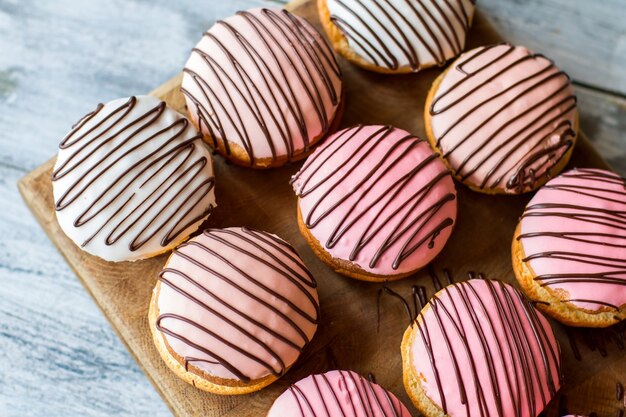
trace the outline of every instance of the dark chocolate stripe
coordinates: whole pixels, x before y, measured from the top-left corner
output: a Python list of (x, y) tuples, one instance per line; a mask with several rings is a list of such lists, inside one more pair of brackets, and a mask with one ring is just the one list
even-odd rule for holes
[[(575, 134), (574, 127), (568, 118), (576, 109), (577, 98), (572, 94), (563, 94), (572, 85), (568, 76), (542, 55), (532, 53), (514, 60), (491, 75), (485, 76), (495, 65), (499, 65), (513, 53), (516, 47), (508, 44), (498, 44), (484, 47), (456, 64), (455, 68), (466, 76), (444, 91), (438, 91), (431, 104), (429, 111), (434, 121), (437, 116), (447, 112), (458, 112), (454, 122), (436, 136), (436, 144), (444, 157), (460, 159), (453, 167), (455, 175), (465, 181), (483, 167), (488, 167), (489, 171), (478, 185), (481, 189), (503, 187), (519, 193), (533, 187), (540, 180), (549, 175), (550, 168), (556, 165), (573, 145)], [(517, 106), (531, 94), (541, 90), (550, 82), (561, 80), (560, 86), (536, 102), (529, 104), (520, 112), (510, 119), (502, 119), (502, 113)], [(482, 91), (495, 83), (504, 82), (508, 79), (514, 80), (510, 85), (506, 84), (496, 93), (484, 99), (476, 98)], [(464, 70), (467, 66), (482, 58), (496, 47), (502, 51), (471, 72)], [(466, 129), (461, 134), (459, 124), (478, 114), (482, 115), (474, 129)], [(522, 67), (530, 61), (545, 63), (537, 72), (527, 74)], [(511, 127), (532, 113), (536, 115), (527, 123), (511, 132)], [(447, 136), (461, 136), (452, 146), (444, 146)], [(529, 149), (521, 158), (513, 159), (515, 152), (525, 148)], [(495, 111), (487, 109), (497, 100), (501, 101)], [(460, 90), (475, 79), (477, 84), (466, 90)], [(493, 150), (486, 154), (480, 152), (491, 144)], [(556, 104), (549, 105), (550, 100), (563, 96)], [(554, 136), (558, 136), (558, 141), (548, 144)], [(536, 163), (545, 158), (544, 163)], [(466, 155), (462, 160), (459, 155)], [(458, 110), (464, 107), (468, 110)]]
[[(201, 346), (184, 336), (173, 331), (166, 325), (167, 321), (182, 321), (211, 336), (232, 349), (265, 367), (270, 375), (281, 376), (286, 370), (286, 366), (279, 354), (253, 332), (246, 330), (217, 307), (222, 306), (230, 313), (244, 319), (259, 330), (301, 352), (310, 341), (303, 329), (288, 315), (268, 300), (275, 300), (286, 305), (298, 316), (311, 323), (317, 324), (319, 320), (319, 304), (311, 294), (308, 288), (316, 288), (316, 282), (293, 248), (284, 241), (268, 233), (247, 228), (238, 230), (208, 229), (203, 235), (226, 248), (238, 251), (238, 257), (249, 258), (270, 268), (304, 295), (315, 311), (315, 316), (308, 315), (303, 309), (284, 296), (256, 279), (253, 271), (244, 271), (220, 253), (219, 249), (211, 249), (196, 240), (189, 241), (177, 247), (173, 256), (179, 257), (205, 271), (207, 276), (199, 277), (192, 277), (178, 270), (167, 267), (160, 274), (160, 282), (213, 315), (220, 321), (219, 325), (212, 322), (210, 328), (180, 315), (166, 312), (160, 315), (157, 321), (157, 329), (207, 355), (211, 359), (184, 358), (186, 368), (189, 362), (197, 362), (218, 363), (244, 382), (250, 382), (250, 377), (230, 363), (227, 358), (222, 358), (205, 346)], [(262, 322), (249, 311), (243, 311), (230, 300), (208, 289), (202, 282), (210, 279), (219, 279), (240, 293), (273, 312), (280, 321), (280, 328), (276, 328)], [(266, 362), (259, 355), (231, 342), (228, 335), (235, 331), (243, 335), (275, 360), (277, 367)], [(212, 298), (210, 305), (176, 283), (187, 282), (200, 292)], [(230, 272), (226, 274), (217, 272), (207, 260), (216, 259), (228, 266)], [(198, 248), (208, 256), (193, 257), (184, 250), (188, 247)], [(293, 329), (298, 336), (295, 340), (280, 333), (284, 326)], [(277, 255), (284, 256), (294, 262), (299, 268), (295, 269), (281, 261)], [(252, 284), (253, 292), (236, 282), (243, 280)], [(252, 246), (256, 252), (243, 248), (243, 244)]]
[[(506, 416), (505, 404), (510, 398), (516, 417), (537, 415), (555, 394), (561, 382), (560, 365), (560, 351), (553, 348), (546, 328), (541, 323), (538, 315), (531, 303), (516, 289), (501, 282), (482, 279), (449, 285), (445, 290), (450, 300), (444, 304), (436, 294), (428, 303), (429, 309), (419, 314), (416, 331), (427, 352), (444, 413), (449, 414), (451, 404), (442, 382), (443, 378), (452, 378), (456, 383), (461, 405), (466, 408), (468, 417), (486, 417), (496, 414), (500, 417)], [(442, 375), (439, 369), (438, 359), (448, 361), (454, 370), (453, 375)], [(490, 296), (481, 298), (474, 285), (487, 285)], [(432, 344), (434, 330), (443, 335), (444, 346)], [(463, 369), (458, 357), (459, 348), (468, 365)], [(472, 336), (478, 338), (479, 345), (471, 347), (469, 340)], [(442, 350), (449, 352), (444, 359), (433, 352)], [(497, 375), (496, 364), (503, 371), (505, 375)], [(471, 413), (471, 406), (477, 408), (477, 413)], [(531, 348), (531, 344), (537, 344), (538, 349)], [(539, 393), (539, 402), (534, 398)]]
[[(351, 371), (330, 371), (340, 373), (341, 384), (337, 387), (332, 386), (326, 374), (310, 375), (315, 390), (304, 390), (296, 383), (290, 386), (287, 392), (292, 395), (296, 402), (300, 416), (326, 417), (335, 416), (347, 417), (360, 416), (402, 417), (404, 415), (402, 405), (398, 399), (393, 400), (391, 396), (384, 388), (382, 399), (375, 389), (375, 383)], [(350, 409), (344, 409), (342, 403), (346, 396), (349, 400)], [(328, 403), (324, 397), (323, 392), (331, 393), (332, 403)], [(354, 385), (354, 390), (348, 390), (348, 380)], [(341, 414), (330, 413), (331, 409), (337, 409)], [(321, 404), (322, 409), (317, 408), (312, 404)], [(391, 413), (385, 411), (385, 405), (390, 409)]]
[[(197, 183), (197, 177), (207, 170), (210, 163), (206, 156), (194, 156), (197, 147), (204, 147), (200, 134), (186, 139), (184, 135), (189, 126), (188, 120), (181, 117), (168, 124), (150, 136), (142, 137), (144, 131), (158, 125), (168, 110), (164, 101), (140, 115), (132, 115), (137, 103), (137, 97), (130, 97), (128, 101), (113, 109), (101, 104), (95, 110), (84, 117), (60, 143), (60, 150), (73, 153), (58, 165), (52, 175), (52, 181), (58, 181), (75, 172), (81, 174), (55, 202), (55, 209), (60, 212), (69, 206), (87, 201), (85, 208), (74, 220), (74, 226), (79, 227), (91, 222), (99, 224), (95, 233), (82, 242), (83, 248), (105, 229), (109, 232), (103, 239), (107, 245), (112, 245), (128, 233), (133, 237), (129, 245), (129, 251), (135, 251), (159, 234), (163, 234), (160, 244), (165, 247), (178, 238), (185, 229), (207, 216), (214, 207), (210, 206), (196, 216), (191, 217), (191, 213), (197, 206), (214, 188), (214, 176), (207, 176), (205, 181)], [(131, 190), (148, 186), (154, 190), (142, 200), (135, 199), (135, 193), (120, 192), (120, 187)], [(113, 180), (102, 189), (94, 191), (95, 183), (104, 175), (116, 175)], [(171, 216), (165, 215), (163, 210), (156, 210), (158, 204), (165, 206), (176, 205)], [(93, 160), (94, 153), (107, 149), (102, 159)], [(165, 172), (168, 176), (160, 183), (155, 183), (157, 177)], [(106, 212), (119, 203), (121, 207), (111, 214)], [(86, 124), (94, 119), (93, 126), (85, 130)], [(129, 166), (121, 171), (120, 166)]]
[[(411, 190), (406, 187), (410, 181), (421, 173), (423, 169), (431, 164), (439, 162), (437, 156), (433, 154), (399, 177), (383, 194), (374, 195), (372, 191), (377, 183), (405, 158), (423, 141), (415, 136), (407, 135), (399, 139), (390, 147), (383, 146), (383, 139), (389, 136), (396, 129), (391, 126), (382, 126), (358, 145), (353, 145), (353, 139), (364, 127), (360, 125), (343, 131), (333, 138), (333, 143), (339, 143), (337, 147), (328, 147), (313, 154), (291, 182), (304, 178), (297, 194), (301, 198), (305, 198), (319, 187), (327, 186), (326, 190), (304, 219), (306, 227), (312, 229), (355, 194), (359, 196), (345, 216), (334, 227), (333, 233), (324, 244), (327, 248), (332, 248), (353, 229), (359, 220), (374, 211), (378, 213), (384, 212), (391, 202), (402, 197), (404, 204), (388, 215), (388, 221), (380, 222), (379, 216), (375, 216), (356, 240), (348, 260), (354, 261), (362, 249), (376, 236), (384, 232), (384, 228), (393, 222), (394, 226), (368, 264), (373, 269), (384, 254), (396, 243), (402, 239), (403, 245), (400, 251), (395, 255), (392, 268), (397, 270), (401, 263), (425, 243), (432, 249), (436, 237), (445, 229), (453, 226), (454, 220), (448, 217), (438, 222), (433, 221), (434, 217), (443, 206), (454, 201), (456, 197), (453, 193), (446, 194), (430, 206), (416, 210), (442, 180), (449, 178), (449, 172), (443, 171), (419, 189)], [(351, 175), (373, 151), (382, 154), (379, 162), (370, 167), (369, 173), (358, 183), (347, 187), (350, 191), (339, 195), (334, 191), (352, 180)], [(351, 154), (338, 166), (333, 166), (330, 173), (313, 184), (309, 184), (317, 171), (322, 170), (337, 153), (347, 149), (352, 149)], [(334, 203), (323, 212), (319, 213), (319, 208), (329, 199)], [(398, 214), (407, 207), (411, 208), (406, 218), (398, 219)], [(356, 206), (364, 201), (370, 201), (367, 205), (356, 210)], [(423, 230), (427, 231), (419, 241), (414, 240)], [(347, 167), (346, 171), (339, 176), (334, 173)]]
[[(583, 169), (561, 174), (561, 178), (575, 178), (585, 182), (576, 184), (564, 184), (548, 183), (542, 189), (542, 194), (554, 191), (564, 192), (571, 196), (568, 201), (532, 204), (526, 207), (521, 219), (533, 217), (570, 219), (582, 225), (597, 225), (597, 231), (580, 232), (573, 228), (571, 232), (547, 230), (520, 234), (517, 239), (521, 241), (539, 238), (552, 238), (572, 242), (580, 242), (599, 247), (626, 248), (626, 211), (603, 208), (610, 204), (619, 202), (626, 207), (626, 180), (615, 174), (604, 171)], [(526, 252), (525, 262), (540, 259), (562, 259), (562, 272), (536, 275), (535, 279), (542, 286), (558, 286), (563, 283), (574, 284), (593, 284), (626, 286), (626, 256), (616, 257), (574, 252), (560, 248), (553, 250), (534, 253)], [(593, 298), (593, 293), (589, 293), (587, 299), (565, 299), (564, 302), (583, 302), (619, 310), (620, 306), (613, 305), (602, 300)], [(580, 265), (593, 265), (603, 267), (601, 272), (593, 273), (580, 272)], [(577, 196), (593, 197), (597, 204), (587, 205), (577, 204)], [(608, 190), (604, 184), (624, 186), (617, 190)]]
[[(236, 13), (244, 22), (234, 23), (233, 19), (220, 21), (215, 24), (228, 32), (229, 37), (217, 36), (211, 30), (204, 34), (228, 61), (228, 65), (222, 65), (220, 58), (195, 47), (192, 51), (203, 59), (202, 69), (196, 65), (184, 69), (185, 77), (181, 91), (197, 108), (197, 120), (200, 128), (211, 136), (214, 147), (223, 149), (226, 154), (230, 154), (233, 140), (226, 132), (228, 128), (234, 130), (253, 166), (257, 158), (255, 153), (261, 140), (270, 148), (274, 162), (278, 157), (277, 144), (282, 143), (286, 149), (289, 161), (294, 157), (297, 135), (301, 136), (306, 151), (317, 133), (308, 131), (312, 124), (306, 120), (308, 111), (313, 112), (321, 127), (323, 133), (329, 130), (333, 109), (324, 104), (328, 101), (334, 108), (338, 105), (341, 92), (335, 85), (341, 77), (341, 72), (330, 47), (312, 26), (284, 10), (262, 9), (260, 16), (252, 12), (244, 11)], [(245, 24), (254, 33), (255, 39), (241, 33)], [(253, 64), (243, 69), (240, 60), (245, 57)], [(255, 46), (254, 40), (262, 41), (264, 48), (260, 49)], [(303, 89), (305, 95), (297, 95), (294, 89)], [(244, 107), (235, 105), (236, 100), (242, 102)], [(191, 86), (200, 93), (193, 95)], [(273, 135), (272, 128), (280, 132)]]
[[(364, 0), (353, 2), (346, 0), (331, 0), (341, 9), (330, 15), (331, 21), (337, 26), (352, 45), (358, 47), (366, 57), (377, 66), (395, 70), (399, 69), (401, 58), (407, 60), (412, 71), (417, 72), (423, 67), (421, 61), (434, 60), (437, 65), (442, 65), (449, 59), (459, 54), (464, 48), (465, 40), (470, 24), (470, 18), (465, 7), (466, 2), (462, 0)], [(351, 24), (343, 17), (342, 11), (354, 18), (359, 24)], [(419, 56), (419, 46), (425, 47), (429, 56)], [(404, 4), (411, 10), (408, 15), (402, 12), (400, 8)], [(394, 55), (393, 48), (399, 49), (401, 55)], [(446, 55), (445, 49), (451, 50), (453, 55)], [(427, 34), (421, 34), (418, 28), (426, 30)], [(373, 26), (367, 21), (374, 21)]]

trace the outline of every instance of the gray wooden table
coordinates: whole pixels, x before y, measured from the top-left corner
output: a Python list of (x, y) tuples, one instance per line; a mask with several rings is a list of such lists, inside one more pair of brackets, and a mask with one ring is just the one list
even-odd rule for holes
[[(16, 180), (55, 154), (58, 140), (66, 133), (72, 123), (101, 101), (147, 92), (178, 72), (201, 33), (219, 18), (248, 7), (276, 5), (270, 0), (89, 0), (0, 0), (0, 416), (74, 416), (135, 415), (166, 416), (170, 413), (104, 320), (100, 312), (31, 216), (17, 193)], [(511, 41), (524, 44), (555, 59), (576, 81), (581, 113), (581, 126), (611, 165), (624, 176), (626, 171), (626, 0), (478, 0), (479, 7), (499, 31)]]

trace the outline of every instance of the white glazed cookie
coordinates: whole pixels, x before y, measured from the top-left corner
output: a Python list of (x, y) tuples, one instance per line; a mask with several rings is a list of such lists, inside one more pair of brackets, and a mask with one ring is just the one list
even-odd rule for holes
[(448, 60), (458, 55), (464, 49), (467, 33), (471, 25), (475, 9), (474, 0), (321, 0), (326, 2), (326, 7), (331, 23), (340, 30), (349, 47), (364, 63), (393, 72), (415, 72), (425, 68), (443, 64)]
[(156, 98), (149, 96), (140, 96), (114, 100), (104, 105), (99, 104), (95, 110), (83, 117), (61, 141), (52, 179), (55, 208), (58, 221), (65, 234), (85, 251), (109, 261), (121, 261), (143, 259), (167, 251), (185, 239), (194, 232), (215, 206), (213, 169), (210, 154), (200, 135), (188, 120)]

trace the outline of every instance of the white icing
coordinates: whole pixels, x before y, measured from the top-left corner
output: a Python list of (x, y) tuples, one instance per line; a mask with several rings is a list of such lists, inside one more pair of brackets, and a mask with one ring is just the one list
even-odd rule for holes
[[(136, 260), (154, 255), (172, 247), (198, 228), (210, 207), (215, 207), (214, 189), (211, 185), (213, 170), (209, 151), (192, 124), (167, 106), (157, 115), (162, 102), (151, 96), (138, 96), (134, 105), (131, 98), (117, 99), (106, 104), (92, 116), (86, 115), (64, 139), (59, 150), (52, 181), (54, 198), (57, 208), (57, 219), (65, 234), (84, 250), (109, 261)], [(135, 239), (146, 242), (134, 250), (129, 247)], [(171, 241), (162, 246), (161, 241), (174, 229)], [(79, 225), (74, 222), (82, 215), (87, 221)], [(107, 244), (107, 236), (111, 236), (113, 243)], [(68, 190), (67, 198), (61, 200)], [(167, 153), (178, 148), (176, 153)]]
[[(411, 59), (406, 52), (415, 49), (420, 68), (429, 67), (448, 60), (459, 54), (464, 47), (466, 38), (465, 15), (471, 23), (474, 12), (474, 6), (470, 0), (326, 0), (331, 17), (347, 36), (350, 47), (362, 58), (371, 64), (383, 67), (388, 67), (394, 56), (399, 68), (411, 67)], [(441, 44), (442, 54), (440, 54), (437, 44)], [(375, 52), (376, 51), (384, 55), (387, 61)], [(455, 38), (459, 41), (460, 51)]]

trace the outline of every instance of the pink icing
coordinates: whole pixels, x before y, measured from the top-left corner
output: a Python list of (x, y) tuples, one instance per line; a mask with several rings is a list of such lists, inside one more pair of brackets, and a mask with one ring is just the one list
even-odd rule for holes
[[(168, 344), (180, 357), (189, 358), (189, 363), (214, 376), (231, 379), (241, 379), (218, 359), (223, 359), (249, 379), (254, 380), (272, 374), (280, 374), (298, 358), (300, 351), (314, 335), (319, 317), (318, 296), (314, 280), (292, 247), (279, 238), (268, 233), (243, 228), (210, 229), (177, 248), (169, 260), (162, 274), (159, 296), (157, 301), (162, 327), (181, 337), (165, 333)], [(180, 292), (185, 291), (200, 302), (195, 302)], [(255, 360), (245, 354), (255, 355), (259, 360)], [(183, 277), (185, 276), (195, 281), (195, 285)], [(171, 318), (172, 313), (181, 318)], [(300, 332), (288, 320), (292, 320)], [(189, 321), (195, 322), (198, 326), (191, 325)], [(219, 315), (226, 317), (231, 323)]]
[(438, 87), (430, 109), (432, 131), (440, 149), (456, 173), (472, 184), (490, 189), (499, 189), (511, 193), (525, 192), (533, 188), (536, 181), (558, 162), (563, 154), (572, 146), (576, 114), (576, 100), (569, 78), (546, 58), (523, 47), (503, 44), (474, 49), (462, 55), (448, 71)]
[(394, 395), (377, 384), (371, 382), (352, 371), (334, 370), (323, 374), (311, 375), (297, 382), (276, 399), (269, 412), (267, 417), (341, 417), (345, 416), (358, 417), (410, 417), (408, 410)]
[(185, 66), (182, 88), (189, 110), (205, 135), (227, 140), (244, 148), (249, 147), (253, 158), (282, 156), (301, 151), (314, 139), (327, 131), (337, 109), (342, 89), (341, 74), (332, 50), (322, 36), (305, 20), (280, 9), (263, 9), (257, 8), (242, 12), (218, 22), (203, 36)]
[[(442, 250), (451, 233), (456, 216), (456, 193), (453, 182), (445, 167), (426, 142), (400, 129), (382, 126), (358, 126), (336, 133), (316, 150), (292, 181), (295, 192), (300, 197), (299, 209), (312, 234), (334, 258), (351, 261), (370, 273), (385, 275), (398, 274), (415, 270), (427, 264)], [(328, 244), (335, 230), (345, 231), (333, 245)], [(363, 242), (362, 247), (351, 257), (359, 241)], [(404, 259), (397, 258), (401, 254), (407, 255)]]
[(553, 179), (540, 189), (529, 203), (520, 223), (521, 231), (520, 241), (531, 268), (541, 283), (556, 291), (561, 290), (566, 292), (566, 299), (578, 307), (592, 311), (608, 307), (618, 308), (626, 306), (626, 181), (612, 172), (594, 169), (580, 169), (570, 171)]
[[(474, 279), (469, 281), (451, 285), (429, 302), (430, 307), (421, 316), (421, 323), (416, 321), (411, 348), (413, 370), (420, 380), (427, 396), (443, 409), (446, 414), (452, 417), (505, 416), (535, 417), (549, 401), (560, 386), (560, 351), (553, 333), (546, 319), (512, 286), (496, 281)], [(485, 408), (481, 414), (481, 403)], [(462, 400), (465, 392), (466, 401)]]

